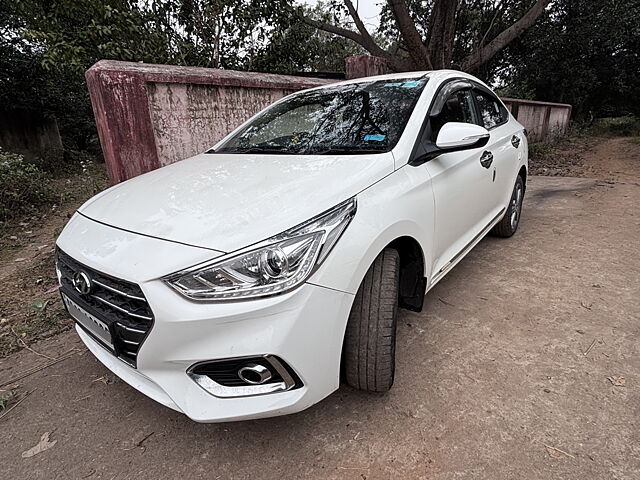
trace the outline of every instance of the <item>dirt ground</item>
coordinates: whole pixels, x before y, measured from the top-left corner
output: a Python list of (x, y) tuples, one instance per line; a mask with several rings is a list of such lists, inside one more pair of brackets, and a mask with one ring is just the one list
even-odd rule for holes
[(75, 210), (86, 200), (106, 187), (107, 183), (103, 164), (92, 164), (81, 173), (53, 179), (50, 186), (57, 192), (58, 202), (46, 211), (0, 227), (0, 358), (22, 348), (26, 345), (69, 329), (72, 325), (61, 303), (57, 290), (57, 281), (53, 267), (53, 259), (55, 239)]
[[(400, 312), (396, 384), (387, 395), (366, 395), (344, 386), (321, 403), (297, 415), (247, 422), (201, 425), (157, 404), (113, 376), (86, 351), (73, 331), (51, 337), (0, 360), (0, 389), (13, 394), (13, 401), (0, 419), (0, 478), (204, 478), (237, 479), (325, 478), (348, 479), (409, 478), (450, 479), (640, 479), (640, 214), (640, 143), (635, 139), (618, 138), (594, 141), (583, 148), (570, 173), (584, 177), (530, 177), (520, 229), (512, 239), (485, 238), (428, 296), (423, 313)], [(32, 450), (48, 432), (45, 451)], [(34, 369), (58, 358), (63, 360), (33, 374)], [(10, 268), (15, 276), (27, 270)]]

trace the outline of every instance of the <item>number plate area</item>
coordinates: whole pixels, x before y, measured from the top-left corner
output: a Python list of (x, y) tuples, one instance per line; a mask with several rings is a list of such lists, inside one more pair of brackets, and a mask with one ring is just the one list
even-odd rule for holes
[(69, 313), (74, 320), (89, 333), (98, 340), (113, 351), (114, 348), (109, 328), (106, 324), (79, 306), (63, 293), (62, 292), (62, 297)]

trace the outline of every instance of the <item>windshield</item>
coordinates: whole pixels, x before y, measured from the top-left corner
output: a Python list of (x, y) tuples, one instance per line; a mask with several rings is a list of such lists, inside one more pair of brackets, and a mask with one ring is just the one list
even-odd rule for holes
[(304, 92), (293, 96), (269, 108), (238, 131), (213, 153), (284, 153), (299, 154), (378, 153), (391, 150), (397, 142), (428, 79), (418, 78), (398, 79), (343, 85)]

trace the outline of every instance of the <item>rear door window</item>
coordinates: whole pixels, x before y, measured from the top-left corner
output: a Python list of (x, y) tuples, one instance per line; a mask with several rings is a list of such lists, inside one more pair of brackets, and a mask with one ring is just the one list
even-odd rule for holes
[(491, 129), (506, 122), (508, 119), (508, 114), (506, 109), (497, 98), (487, 92), (479, 90), (474, 90), (474, 94), (476, 99), (483, 126), (487, 129)]

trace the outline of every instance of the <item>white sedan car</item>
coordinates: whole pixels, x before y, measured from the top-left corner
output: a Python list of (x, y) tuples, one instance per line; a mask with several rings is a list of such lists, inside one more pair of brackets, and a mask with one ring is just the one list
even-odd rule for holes
[(384, 392), (394, 384), (397, 308), (421, 310), (426, 292), (447, 274), (488, 232), (510, 238), (518, 227), (527, 174), (527, 141), (522, 127), (484, 82), (458, 71), (434, 71), (379, 76), (342, 82), (289, 95), (256, 115), (207, 152), (116, 185), (86, 202), (67, 224), (57, 241), (57, 270), (62, 298), (82, 340), (98, 359), (122, 379), (151, 398), (200, 422), (219, 422), (295, 413), (320, 401), (339, 387), (341, 375), (350, 386), (370, 392)]

